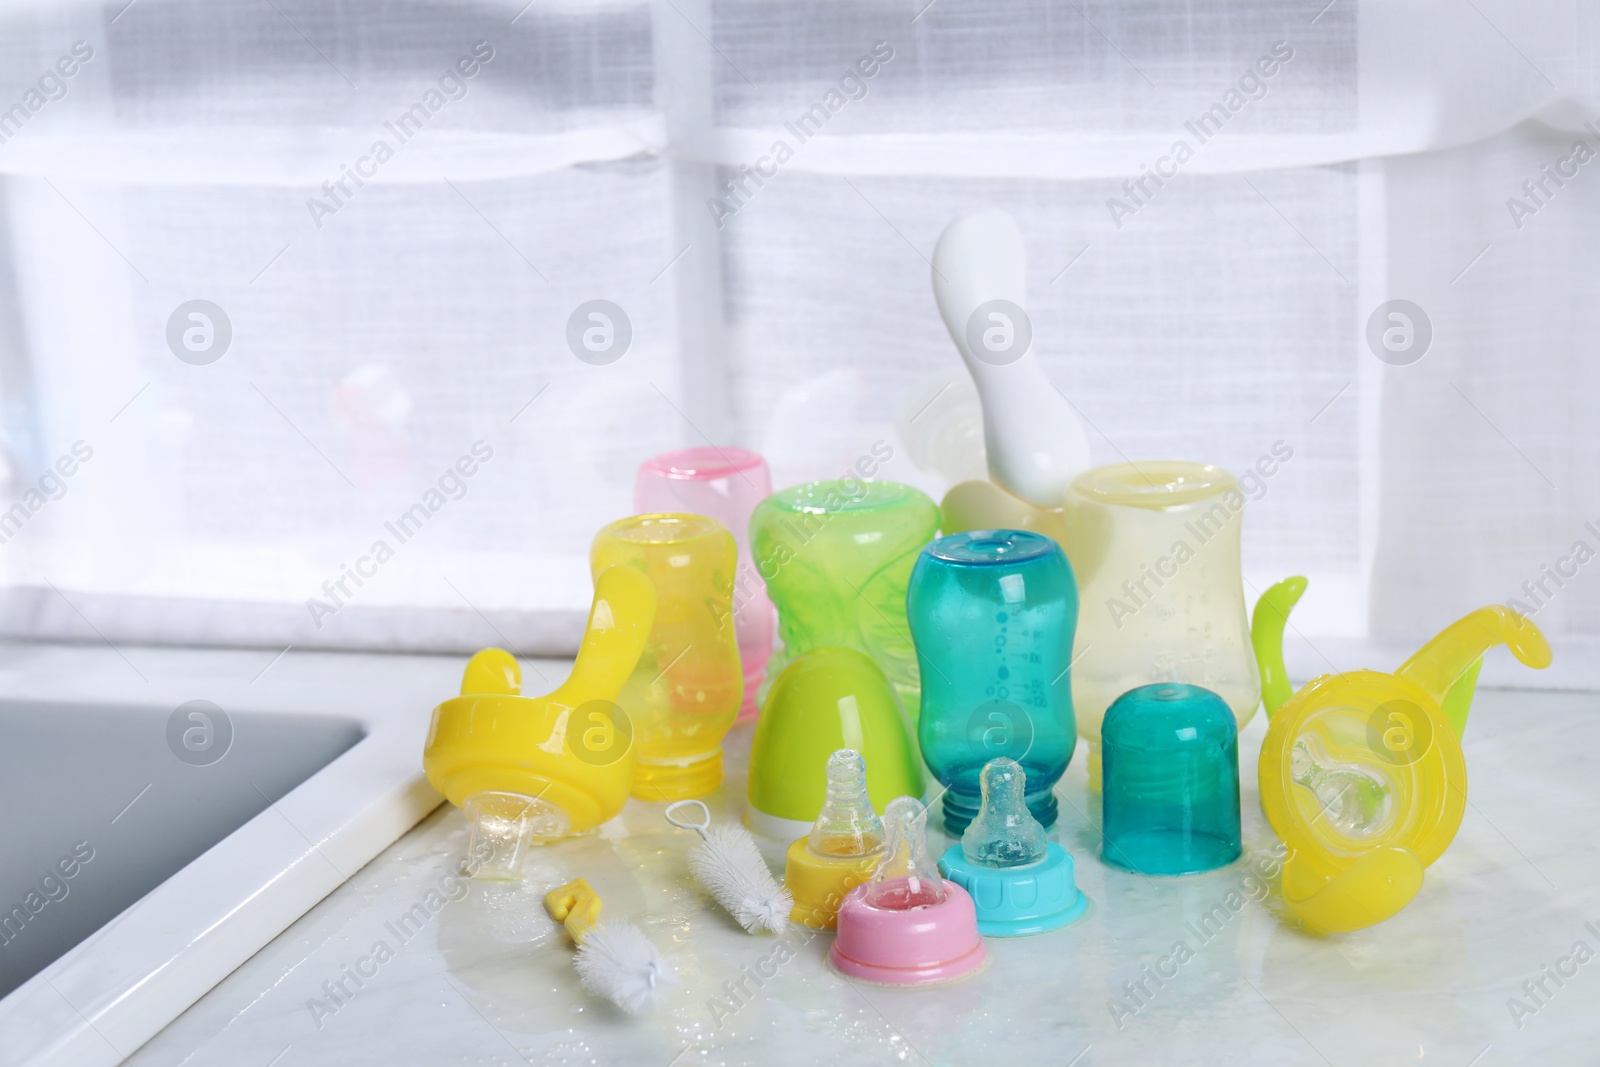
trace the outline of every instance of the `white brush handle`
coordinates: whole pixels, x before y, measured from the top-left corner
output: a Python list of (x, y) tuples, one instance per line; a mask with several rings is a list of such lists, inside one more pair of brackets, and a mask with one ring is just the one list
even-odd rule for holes
[[(1042, 507), (1060, 507), (1070, 481), (1091, 465), (1088, 441), (1073, 408), (1051, 383), (1030, 346), (1014, 351), (974, 353), (969, 339), (974, 313), (991, 300), (1005, 300), (1027, 312), (1025, 248), (1017, 224), (1002, 210), (988, 209), (955, 218), (942, 233), (933, 257), (933, 288), (942, 317), (974, 380), (984, 412), (985, 441), (990, 478), (1013, 493)], [(992, 326), (1003, 334), (1007, 326), (1018, 340), (1032, 325), (1009, 321), (1000, 311), (1001, 319), (985, 315), (978, 324), (977, 334)]]
[[(709, 809), (703, 802), (697, 799), (677, 801), (666, 808), (664, 814), (668, 822), (677, 828), (695, 830), (703, 840), (707, 840), (711, 819)], [(677, 815), (677, 810), (686, 807), (698, 809), (700, 821), (692, 822)]]

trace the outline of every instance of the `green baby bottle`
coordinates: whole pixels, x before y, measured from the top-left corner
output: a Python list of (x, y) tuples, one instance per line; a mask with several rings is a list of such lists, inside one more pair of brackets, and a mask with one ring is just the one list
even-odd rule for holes
[(863, 651), (882, 668), (914, 721), (920, 702), (918, 664), (907, 621), (906, 599), (911, 571), (920, 550), (939, 532), (940, 512), (933, 500), (919, 490), (896, 482), (846, 479), (808, 483), (780, 491), (759, 503), (751, 519), (751, 546), (757, 569), (779, 614), (779, 633), (784, 646), (782, 663), (775, 656), (770, 670), (776, 672), (787, 662), (820, 648), (843, 647)]

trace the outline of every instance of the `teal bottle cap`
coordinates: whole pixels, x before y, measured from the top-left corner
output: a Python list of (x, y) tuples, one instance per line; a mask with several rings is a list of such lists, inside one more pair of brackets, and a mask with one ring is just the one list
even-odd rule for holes
[(1138, 687), (1123, 694), (1109, 707), (1102, 725), (1103, 777), (1102, 859), (1110, 865), (1148, 875), (1198, 874), (1231, 863), (1241, 855), (1239, 780), (1236, 720), (1221, 696), (1197, 685), (1161, 683)]

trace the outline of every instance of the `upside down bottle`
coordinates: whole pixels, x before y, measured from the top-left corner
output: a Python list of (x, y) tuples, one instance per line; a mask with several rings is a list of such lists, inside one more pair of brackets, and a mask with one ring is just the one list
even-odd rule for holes
[(1055, 823), (1058, 809), (1052, 790), (1066, 769), (1076, 741), (1071, 689), (1070, 654), (1077, 614), (1077, 596), (1071, 568), (1056, 541), (1041, 534), (1011, 530), (987, 530), (948, 535), (925, 548), (913, 569), (907, 611), (921, 669), (923, 694), (918, 733), (924, 760), (945, 788), (943, 803), (946, 831), (959, 836), (979, 811), (982, 795), (980, 776), (985, 765), (999, 757), (1014, 759), (1025, 770), (1027, 808), (1045, 828)]
[(657, 611), (643, 654), (617, 699), (620, 710), (615, 729), (626, 732), (637, 755), (631, 794), (641, 801), (669, 802), (707, 795), (721, 783), (723, 773), (721, 741), (739, 713), (744, 687), (732, 611), (732, 592), (737, 556), (732, 533), (711, 518), (689, 514), (653, 514), (620, 519), (601, 530), (591, 548), (591, 566), (596, 574), (618, 564), (644, 572), (657, 593)]

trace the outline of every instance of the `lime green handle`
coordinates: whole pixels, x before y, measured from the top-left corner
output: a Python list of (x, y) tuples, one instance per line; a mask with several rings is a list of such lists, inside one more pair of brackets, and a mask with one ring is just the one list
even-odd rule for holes
[(1273, 585), (1259, 599), (1252, 615), (1251, 637), (1260, 676), (1264, 708), (1269, 719), (1290, 697), (1294, 691), (1285, 668), (1283, 654), (1283, 636), (1289, 613), (1305, 592), (1309, 582), (1302, 576), (1293, 576)]
[(1449, 688), (1441, 705), (1441, 709), (1459, 739), (1463, 734), (1474, 696), (1477, 682), (1482, 665), (1481, 655), (1456, 680)]

